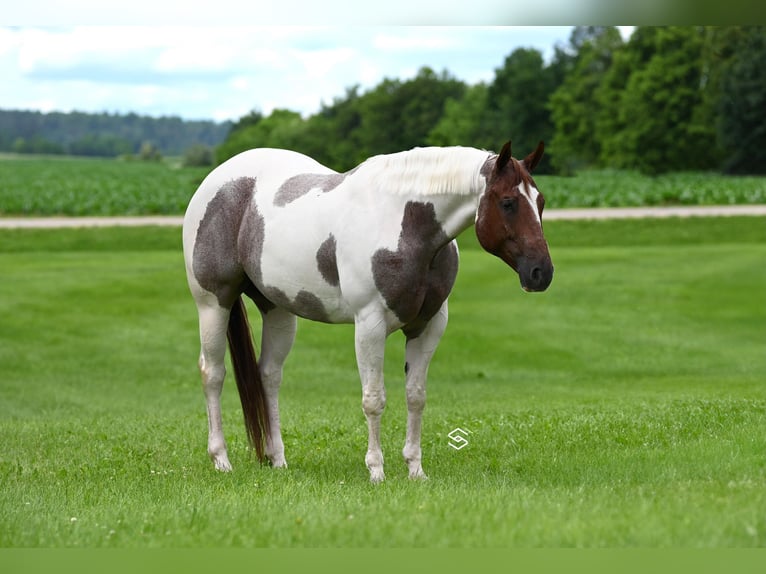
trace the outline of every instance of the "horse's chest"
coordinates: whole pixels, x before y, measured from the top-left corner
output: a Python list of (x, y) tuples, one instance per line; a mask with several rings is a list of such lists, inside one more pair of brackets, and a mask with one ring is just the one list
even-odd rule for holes
[(457, 270), (457, 249), (443, 230), (436, 217), (434, 206), (430, 203), (407, 202), (401, 221), (401, 228), (396, 249), (381, 248), (374, 252), (372, 259), (372, 272), (375, 285), (389, 308), (405, 326), (428, 315), (428, 320), (438, 309), (451, 290)]
[(427, 322), (438, 310), (451, 291), (457, 271), (458, 262), (457, 251), (453, 243), (449, 243), (438, 251), (424, 248), (407, 252), (380, 249), (373, 257), (373, 279), (387, 306), (404, 325), (422, 321)]

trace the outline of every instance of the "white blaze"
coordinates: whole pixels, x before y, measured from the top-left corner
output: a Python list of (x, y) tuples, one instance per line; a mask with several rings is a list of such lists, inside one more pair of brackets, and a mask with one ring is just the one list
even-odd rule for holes
[(541, 222), (540, 214), (538, 209), (537, 200), (539, 193), (537, 189), (522, 182), (519, 186), (520, 194), (525, 197), (530, 203), (532, 207), (533, 212), (538, 222), (542, 223)]

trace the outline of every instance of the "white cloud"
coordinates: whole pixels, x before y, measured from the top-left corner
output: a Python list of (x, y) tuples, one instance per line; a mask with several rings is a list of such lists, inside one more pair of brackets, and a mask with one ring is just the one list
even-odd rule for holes
[(427, 28), (417, 27), (402, 29), (396, 33), (387, 32), (375, 35), (373, 41), (373, 45), (377, 50), (404, 52), (415, 50), (421, 50), (432, 51), (449, 49), (456, 47), (459, 43), (454, 35), (448, 35), (441, 32), (439, 28)]
[(358, 69), (358, 75), (359, 83), (366, 86), (372, 86), (382, 77), (382, 73), (380, 67), (374, 63), (366, 59), (365, 61), (361, 62)]
[(19, 35), (13, 30), (0, 28), (0, 57), (2, 57), (18, 50), (19, 40)]
[(361, 85), (364, 92), (385, 78), (412, 78), (423, 65), (438, 71), (445, 69), (463, 81), (474, 83), (477, 78), (491, 79), (495, 70), (516, 46), (532, 46), (542, 50), (568, 38), (569, 28), (522, 29), (461, 27), (271, 27), (109, 26), (65, 28), (0, 28), (0, 108), (129, 112), (179, 115), (190, 118), (235, 119), (255, 108), (267, 114), (275, 107), (293, 109), (307, 116), (345, 93), (350, 86)]
[(162, 50), (153, 63), (153, 67), (157, 72), (169, 73), (209, 71), (220, 71), (230, 69), (235, 55), (234, 50), (225, 45), (210, 45), (188, 42), (176, 44)]
[(242, 75), (238, 75), (230, 79), (229, 85), (233, 90), (240, 91), (246, 91), (254, 89), (254, 84), (250, 77)]
[(293, 51), (292, 55), (301, 65), (304, 71), (309, 77), (316, 78), (324, 78), (336, 68), (352, 60), (356, 56), (355, 51), (350, 48), (344, 47), (331, 49), (323, 49), (311, 51)]

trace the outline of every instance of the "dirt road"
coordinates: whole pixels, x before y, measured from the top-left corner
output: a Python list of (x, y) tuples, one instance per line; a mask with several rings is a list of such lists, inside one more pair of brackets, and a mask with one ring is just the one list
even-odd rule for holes
[[(684, 206), (662, 207), (596, 208), (551, 209), (545, 210), (544, 221), (562, 220), (615, 219), (722, 216), (766, 216), (766, 205), (731, 205), (729, 206)], [(51, 217), (0, 217), (0, 229), (21, 229), (26, 228), (43, 229), (122, 226), (130, 227), (143, 226), (182, 226), (183, 216), (124, 216), (102, 217), (71, 217), (53, 216)]]

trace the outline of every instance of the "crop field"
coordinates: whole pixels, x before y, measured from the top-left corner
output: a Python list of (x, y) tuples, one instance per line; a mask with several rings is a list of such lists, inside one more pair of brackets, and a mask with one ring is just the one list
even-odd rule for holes
[(180, 168), (160, 162), (128, 161), (63, 157), (33, 158), (7, 155), (0, 156), (0, 215), (111, 215), (182, 214), (193, 192), (208, 172), (208, 168)]
[[(763, 217), (645, 221), (551, 222), (545, 224), (556, 272), (551, 288), (543, 294), (523, 294), (513, 271), (477, 248), (469, 233), (461, 242), (461, 269), (450, 302), (450, 325), (431, 366), (423, 437), (425, 482), (410, 482), (400, 452), (404, 439), (403, 337), (389, 338), (386, 371), (388, 402), (381, 428), (388, 480), (371, 486), (364, 463), (366, 432), (350, 327), (300, 322), (296, 344), (287, 362), (281, 401), (288, 470), (261, 467), (247, 447), (235, 385), (230, 378), (224, 388), (224, 423), (234, 472), (217, 474), (207, 457), (205, 407), (196, 366), (198, 347), (195, 309), (185, 283), (179, 229), (0, 230), (0, 547), (388, 547), (763, 547), (766, 543), (766, 231)], [(450, 447), (449, 433), (458, 427), (470, 432), (461, 451)], [(253, 327), (260, 322), (251, 306)]]
[[(205, 168), (182, 168), (166, 163), (51, 157), (46, 159), (7, 155), (0, 156), (0, 215), (109, 215), (182, 214), (194, 191), (209, 170)], [(591, 171), (568, 177), (538, 175), (535, 179), (546, 198), (548, 208), (705, 204), (766, 203), (766, 177), (728, 177), (712, 173), (675, 173), (651, 178), (632, 172), (610, 171)]]

